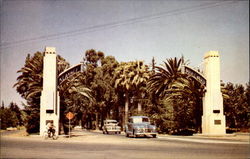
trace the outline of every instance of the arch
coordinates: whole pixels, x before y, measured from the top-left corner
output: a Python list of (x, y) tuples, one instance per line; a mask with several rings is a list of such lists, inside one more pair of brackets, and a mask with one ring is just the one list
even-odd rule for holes
[(78, 63), (80, 64), (77, 64), (67, 69), (58, 75), (58, 85), (59, 85), (66, 79), (71, 75), (76, 72), (81, 72), (83, 69), (83, 63)]
[(183, 65), (182, 68), (182, 73), (186, 73), (188, 75), (192, 77), (196, 80), (204, 87), (206, 87), (206, 79), (203, 74), (202, 74), (196, 70), (186, 65)]

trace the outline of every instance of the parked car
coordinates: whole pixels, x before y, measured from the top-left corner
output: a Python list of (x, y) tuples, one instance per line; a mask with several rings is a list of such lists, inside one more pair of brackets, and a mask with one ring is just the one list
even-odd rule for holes
[(104, 135), (105, 133), (108, 134), (112, 133), (119, 134), (121, 133), (121, 128), (122, 127), (118, 126), (118, 122), (115, 120), (104, 120), (103, 133)]
[(132, 136), (136, 137), (143, 136), (151, 136), (155, 138), (157, 135), (156, 126), (150, 124), (150, 119), (148, 117), (144, 116), (131, 116), (129, 119), (127, 124), (125, 128), (126, 136), (127, 137)]

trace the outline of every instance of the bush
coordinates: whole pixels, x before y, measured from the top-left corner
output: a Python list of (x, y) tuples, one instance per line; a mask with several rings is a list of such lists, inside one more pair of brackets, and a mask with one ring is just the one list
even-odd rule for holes
[(172, 135), (176, 135), (187, 136), (191, 136), (196, 132), (194, 130), (190, 129), (178, 129), (180, 130), (176, 130), (176, 131), (172, 133)]
[(40, 123), (40, 116), (36, 114), (31, 114), (31, 115), (27, 117), (27, 120), (25, 125), (27, 133), (35, 133), (39, 132), (40, 126), (39, 127)]
[(19, 121), (15, 112), (10, 110), (11, 109), (7, 108), (2, 107), (0, 110), (1, 126), (0, 124), (1, 128), (1, 129), (5, 129), (9, 127), (14, 127), (18, 126)]

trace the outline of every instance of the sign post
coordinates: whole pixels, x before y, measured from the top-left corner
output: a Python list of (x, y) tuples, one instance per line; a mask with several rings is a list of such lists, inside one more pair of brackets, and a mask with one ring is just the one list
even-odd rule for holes
[(68, 112), (66, 115), (66, 116), (69, 120), (69, 139), (70, 137), (70, 120), (73, 119), (74, 115), (72, 112)]

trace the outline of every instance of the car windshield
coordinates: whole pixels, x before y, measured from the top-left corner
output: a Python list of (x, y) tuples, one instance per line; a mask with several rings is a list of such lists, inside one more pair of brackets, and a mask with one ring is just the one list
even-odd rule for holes
[(116, 124), (118, 122), (114, 121), (108, 121), (107, 124)]
[(136, 123), (149, 122), (149, 118), (143, 117), (141, 118), (133, 118), (133, 122), (131, 119), (130, 122)]

